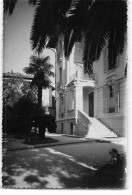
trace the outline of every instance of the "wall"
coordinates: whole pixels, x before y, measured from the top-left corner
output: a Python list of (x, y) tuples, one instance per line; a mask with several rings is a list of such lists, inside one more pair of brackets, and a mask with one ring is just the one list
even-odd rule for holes
[(113, 70), (111, 70), (107, 72), (104, 71), (104, 66), (103, 55), (103, 51), (100, 58), (98, 61), (94, 62), (93, 67), (93, 72), (95, 73), (97, 88), (98, 88), (106, 84), (107, 79), (114, 74), (115, 74), (115, 80), (117, 80), (124, 77), (124, 72), (126, 64), (127, 55), (126, 54), (126, 49), (125, 52), (121, 55), (119, 57), (119, 66), (117, 67)]
[[(110, 128), (114, 130), (119, 136), (125, 136), (125, 130), (124, 132), (126, 116), (127, 95), (128, 91), (126, 85), (126, 79), (124, 73), (125, 68), (126, 64), (126, 49), (122, 56), (120, 54), (119, 61), (119, 66), (112, 70), (107, 72), (104, 72), (104, 66), (103, 57), (103, 53), (101, 56), (100, 60), (94, 63), (94, 67), (93, 65), (95, 76), (96, 86), (95, 90), (96, 98), (95, 104), (96, 110), (95, 109), (96, 114), (95, 114), (97, 118), (98, 118)], [(107, 82), (111, 79), (112, 79), (119, 82), (119, 91), (120, 97), (119, 102), (119, 112), (113, 113), (104, 113), (103, 108), (103, 86), (107, 84)]]
[[(57, 133), (63, 134), (61, 133), (65, 134), (74, 135), (72, 134), (73, 132), (71, 130), (71, 123), (73, 123), (74, 128), (75, 126), (75, 119), (72, 119), (68, 120), (64, 120), (58, 121), (56, 122), (57, 126), (56, 134)], [(62, 129), (62, 123), (63, 125), (63, 132)]]

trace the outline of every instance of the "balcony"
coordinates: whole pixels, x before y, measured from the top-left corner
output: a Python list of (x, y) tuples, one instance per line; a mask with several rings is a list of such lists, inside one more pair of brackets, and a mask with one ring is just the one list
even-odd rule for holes
[(85, 74), (81, 73), (83, 72), (76, 71), (76, 73), (75, 73), (71, 76), (69, 78), (69, 82), (70, 82), (75, 79), (86, 80), (93, 80), (94, 82), (95, 78), (95, 73), (89, 74), (91, 75)]
[(61, 79), (58, 83), (57, 81), (56, 87), (62, 89), (62, 81)]

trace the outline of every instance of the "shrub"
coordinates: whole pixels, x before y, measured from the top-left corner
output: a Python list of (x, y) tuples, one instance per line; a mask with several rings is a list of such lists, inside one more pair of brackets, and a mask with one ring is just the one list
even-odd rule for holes
[(116, 189), (120, 188), (124, 188), (126, 178), (126, 174), (125, 170), (126, 166), (126, 158), (124, 154), (119, 154), (117, 150), (115, 149), (111, 149), (109, 153), (111, 157), (109, 162), (107, 163), (103, 166), (98, 169), (92, 180), (91, 187), (94, 188), (118, 188)]

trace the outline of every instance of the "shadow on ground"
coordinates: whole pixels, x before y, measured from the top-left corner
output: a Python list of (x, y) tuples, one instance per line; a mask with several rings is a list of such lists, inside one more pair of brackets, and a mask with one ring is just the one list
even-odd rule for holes
[[(111, 181), (111, 173), (116, 172), (115, 168), (113, 172), (112, 169), (106, 167), (102, 168), (101, 173), (97, 169), (99, 167), (92, 167), (87, 164), (87, 165), (78, 161), (73, 157), (69, 155), (59, 152), (52, 148), (42, 148), (40, 149), (33, 149), (22, 151), (14, 151), (6, 153), (3, 159), (3, 173), (2, 182), (4, 188), (32, 188), (45, 189), (50, 188), (50, 189), (54, 188), (58, 189), (59, 188), (68, 189), (79, 188), (83, 189), (87, 188), (91, 189), (96, 188), (123, 188), (123, 183), (119, 179), (114, 181), (114, 177)], [(112, 180), (115, 182), (111, 185)], [(106, 180), (106, 183), (102, 183)]]
[(28, 148), (31, 146), (41, 146), (42, 143), (42, 145), (46, 144), (57, 143), (58, 141), (58, 140), (47, 136), (47, 137), (44, 138), (46, 139), (42, 139), (44, 140), (38, 138), (38, 136), (34, 136), (30, 139), (28, 139), (23, 136), (9, 136), (8, 138), (4, 138), (2, 141), (2, 148), (10, 151), (15, 150), (27, 149)]
[(57, 142), (59, 141), (53, 138), (47, 137), (44, 139), (40, 139), (37, 137), (33, 137), (35, 138), (28, 139), (23, 142), (24, 143), (30, 145), (44, 144), (53, 143)]
[(9, 152), (7, 153), (5, 158), (3, 158), (3, 175), (2, 179), (3, 187), (6, 188), (83, 188), (87, 187), (87, 183), (89, 179), (89, 176), (93, 175), (95, 171), (92, 170), (84, 167), (77, 164), (75, 160), (74, 159), (74, 163), (71, 159), (71, 156), (66, 155), (66, 156), (63, 155), (47, 148), (46, 150), (41, 149), (41, 153), (38, 149), (27, 150), (26, 152), (22, 151)]

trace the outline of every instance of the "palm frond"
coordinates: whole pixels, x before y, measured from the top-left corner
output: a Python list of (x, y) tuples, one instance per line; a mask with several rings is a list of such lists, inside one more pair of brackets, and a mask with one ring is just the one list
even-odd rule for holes
[(85, 71), (90, 71), (93, 63), (94, 61), (99, 59), (102, 51), (104, 47), (106, 44), (106, 39), (108, 42), (108, 50), (109, 48), (108, 60), (109, 66), (115, 66), (116, 62), (117, 55), (120, 53), (121, 54), (124, 50), (126, 37), (127, 23), (127, 5), (125, 1), (124, 0), (116, 1), (111, 0), (111, 1), (102, 0), (100, 1), (95, 1), (92, 5), (87, 15), (87, 21), (88, 21), (86, 26), (87, 36), (85, 44), (86, 44), (85, 48), (84, 49), (84, 67)]
[(35, 6), (36, 5), (38, 0), (28, 0), (28, 3), (34, 5)]
[(91, 41), (91, 38), (90, 40), (89, 35), (90, 34), (86, 33), (85, 38), (84, 46), (83, 55), (84, 69), (85, 74), (86, 73), (90, 73), (91, 71), (91, 67), (89, 63), (88, 64), (89, 60), (89, 55), (91, 43), (90, 45)]
[(49, 56), (45, 57), (41, 56), (42, 57), (34, 56), (34, 55), (30, 57), (30, 60), (29, 67), (25, 67), (24, 70), (27, 74), (31, 74), (34, 75), (34, 78), (32, 79), (31, 86), (35, 86), (34, 85), (38, 87), (38, 86), (42, 86), (42, 87), (46, 88), (50, 86), (51, 82), (49, 77), (54, 77), (54, 72), (51, 71), (51, 70), (53, 67), (53, 65), (49, 63)]
[(34, 19), (31, 32), (30, 38), (33, 50), (36, 49), (37, 51), (37, 52), (41, 53), (44, 48), (45, 48), (48, 38), (50, 39), (52, 36), (56, 37), (56, 40), (58, 40), (58, 37), (63, 30), (63, 28), (65, 25), (65, 17), (66, 13), (69, 8), (71, 4), (72, 0), (60, 1), (62, 0), (39, 0), (37, 3), (36, 9), (35, 12)]
[(31, 74), (34, 75), (34, 71), (35, 72), (33, 68), (34, 67), (29, 66), (31, 67), (26, 67), (22, 70), (27, 74)]
[(18, 0), (4, 0), (4, 12), (10, 14), (8, 15), (12, 15), (13, 12), (15, 8), (17, 1)]

